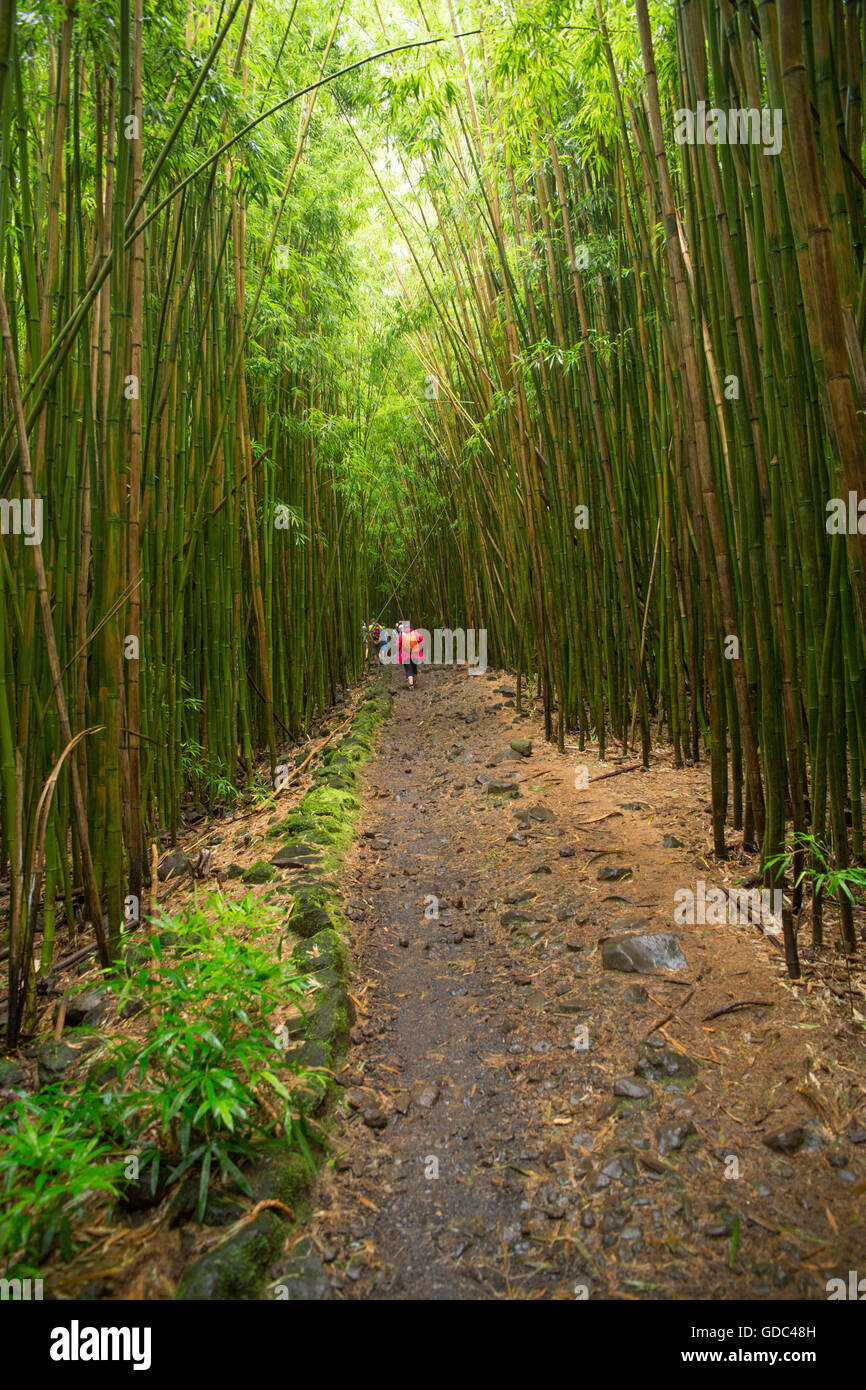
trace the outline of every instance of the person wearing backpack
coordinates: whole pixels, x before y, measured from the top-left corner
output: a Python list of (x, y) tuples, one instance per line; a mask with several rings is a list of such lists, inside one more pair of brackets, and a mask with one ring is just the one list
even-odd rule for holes
[(369, 635), (374, 652), (381, 659), (381, 653), (387, 640), (385, 631), (375, 619), (370, 625), (369, 630)]
[(419, 665), (424, 658), (422, 633), (412, 628), (409, 622), (404, 620), (398, 626), (398, 662), (406, 667), (408, 689), (414, 689)]

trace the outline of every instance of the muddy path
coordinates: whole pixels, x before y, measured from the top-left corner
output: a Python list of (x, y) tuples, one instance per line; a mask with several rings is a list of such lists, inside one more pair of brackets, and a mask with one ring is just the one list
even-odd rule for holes
[[(333, 1161), (322, 1183), (313, 1234), (336, 1297), (393, 1299), (576, 1298), (821, 1298), (828, 1278), (864, 1263), (863, 1198), (866, 1175), (866, 1059), (863, 1028), (840, 993), (848, 974), (832, 954), (807, 965), (802, 986), (787, 982), (780, 946), (752, 924), (676, 928), (686, 968), (646, 975), (603, 968), (600, 940), (625, 931), (671, 931), (676, 888), (736, 882), (754, 866), (741, 860), (717, 867), (709, 857), (705, 769), (675, 769), (662, 748), (648, 773), (636, 769), (576, 792), (574, 763), (586, 764), (591, 780), (618, 765), (543, 744), (541, 719), (515, 710), (513, 678), (430, 669), (413, 692), (392, 672), (393, 712), (366, 772), (359, 840), (344, 869), (358, 968), (351, 988), (359, 1011), (341, 1081)], [(492, 779), (518, 791), (490, 793), (479, 779)], [(526, 757), (509, 747), (520, 738), (532, 740)]]

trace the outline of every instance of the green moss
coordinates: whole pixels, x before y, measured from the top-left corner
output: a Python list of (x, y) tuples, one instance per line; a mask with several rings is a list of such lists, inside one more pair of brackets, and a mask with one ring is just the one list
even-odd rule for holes
[(262, 1297), (267, 1267), (281, 1251), (285, 1236), (285, 1224), (272, 1210), (262, 1212), (253, 1222), (232, 1237), (210, 1250), (186, 1270), (178, 1292), (178, 1300), (202, 1301), (236, 1299), (253, 1300)]
[(314, 1177), (310, 1167), (300, 1155), (283, 1150), (267, 1154), (246, 1174), (256, 1201), (277, 1200), (291, 1208), (297, 1217), (299, 1206), (305, 1202)]
[(275, 875), (275, 870), (264, 860), (258, 860), (242, 874), (242, 881), (247, 884), (256, 884), (268, 882), (274, 879)]

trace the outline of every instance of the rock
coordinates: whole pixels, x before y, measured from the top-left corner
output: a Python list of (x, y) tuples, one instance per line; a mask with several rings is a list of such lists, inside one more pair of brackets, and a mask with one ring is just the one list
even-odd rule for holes
[(678, 1124), (658, 1129), (658, 1152), (660, 1157), (664, 1157), (667, 1153), (681, 1149), (689, 1136), (697, 1133), (693, 1121), (687, 1120)]
[(181, 940), (181, 934), (171, 929), (166, 929), (161, 932), (154, 933), (150, 940), (162, 949), (170, 949), (178, 946)]
[(508, 796), (513, 798), (521, 795), (518, 784), (514, 781), (496, 780), (492, 779), (487, 781), (484, 787), (485, 793), (489, 795)]
[(555, 818), (554, 812), (549, 808), (539, 803), (539, 804), (529, 808), (529, 817), (533, 820), (540, 823), (545, 823), (552, 822)]
[(283, 1152), (271, 1154), (254, 1162), (246, 1172), (256, 1202), (276, 1200), (294, 1210), (298, 1205), (308, 1200), (314, 1178), (306, 1161), (299, 1153)]
[(307, 868), (321, 863), (321, 852), (316, 848), (303, 842), (290, 842), (283, 845), (272, 858), (270, 864), (276, 868)]
[(126, 1020), (133, 1018), (145, 1008), (145, 1000), (138, 998), (133, 998), (126, 1001), (119, 1010), (118, 1015), (121, 1019)]
[(765, 1146), (777, 1152), (791, 1155), (799, 1151), (804, 1145), (808, 1137), (805, 1128), (801, 1126), (796, 1126), (783, 1130), (777, 1131), (765, 1137), (763, 1141)]
[(572, 858), (575, 854), (575, 850), (573, 846), (569, 845), (565, 845), (560, 848), (559, 855), (562, 858)]
[(24, 1074), (20, 1066), (14, 1061), (0, 1059), (0, 1091), (17, 1087), (24, 1081)]
[(273, 880), (275, 876), (273, 867), (264, 860), (259, 860), (242, 873), (242, 881), (246, 884), (259, 884), (269, 882)]
[(268, 1287), (272, 1297), (278, 1301), (326, 1301), (334, 1299), (329, 1278), (324, 1266), (323, 1258), (329, 1262), (335, 1258), (337, 1251), (332, 1247), (326, 1247), (321, 1258), (309, 1240), (302, 1240), (292, 1250), (287, 1262), (283, 1264), (278, 1274)]
[[(349, 1033), (350, 1026), (354, 1023), (354, 1007), (345, 990), (346, 961), (344, 949), (335, 929), (327, 928), (298, 943), (292, 953), (292, 963), (299, 973), (310, 974), (319, 987), (314, 993), (312, 1010), (306, 1014), (304, 1029), (304, 1043), (293, 1054), (293, 1060), (305, 1066), (333, 1069), (334, 1062)], [(322, 1103), (327, 1092), (327, 1078), (322, 1072), (310, 1072), (304, 1082), (308, 1090), (307, 1110), (314, 1110)]]
[(565, 949), (571, 952), (577, 952), (582, 949), (582, 945), (580, 941), (573, 937), (566, 937), (564, 941)]
[(672, 834), (664, 835), (663, 843), (663, 847), (667, 849), (679, 848), (684, 847), (683, 842), (674, 835)]
[(523, 890), (513, 890), (508, 892), (505, 898), (505, 902), (509, 904), (518, 904), (534, 897), (536, 891), (532, 889), (525, 889)]
[(179, 1300), (199, 1300), (204, 1301), (237, 1299), (256, 1300), (263, 1281), (263, 1272), (281, 1251), (285, 1235), (284, 1222), (269, 1208), (229, 1239), (210, 1249), (185, 1271), (177, 1295)]
[(617, 882), (622, 881), (631, 877), (633, 872), (631, 868), (625, 867), (605, 866), (598, 870), (597, 877), (597, 881), (602, 882)]
[(848, 1138), (852, 1144), (857, 1144), (866, 1143), (866, 1128), (848, 1131)]
[(632, 801), (634, 802), (620, 803), (622, 809), (636, 812), (650, 809), (650, 807), (645, 803), (638, 801)]
[(432, 1108), (436, 1103), (440, 1095), (440, 1088), (436, 1083), (432, 1082), (425, 1083), (415, 1096), (415, 1102), (417, 1106), (426, 1109)]
[(511, 832), (506, 838), (507, 842), (513, 842), (522, 845), (526, 845), (527, 841), (525, 835), (519, 832)]
[(402, 934), (398, 939), (398, 943), (400, 947), (406, 948), (410, 945), (408, 936)]
[[(65, 1020), (68, 1027), (93, 1026), (106, 1011), (109, 1001), (103, 993), (92, 990), (68, 997)], [(56, 1021), (61, 1005), (59, 1002), (53, 1013)]]
[(516, 739), (511, 741), (510, 748), (516, 753), (522, 757), (527, 758), (532, 754), (532, 744), (530, 739)]
[(622, 997), (625, 1002), (636, 1003), (642, 1003), (649, 1002), (649, 996), (645, 988), (636, 984), (627, 988), (624, 992)]
[(658, 971), (675, 971), (687, 968), (687, 961), (675, 936), (670, 933), (623, 935), (605, 939), (602, 944), (602, 968), (632, 973), (654, 973)]
[(331, 881), (316, 875), (311, 875), (292, 884), (293, 904), (288, 924), (291, 931), (302, 938), (310, 938), (321, 932), (334, 928), (336, 911), (335, 888)]
[(647, 1086), (630, 1078), (624, 1077), (616, 1080), (613, 1087), (613, 1095), (631, 1099), (643, 1099), (652, 1095), (651, 1089)]
[[(197, 1211), (199, 1192), (199, 1178), (195, 1176), (186, 1179), (176, 1188), (168, 1209), (168, 1227), (173, 1228), (188, 1220), (197, 1220)], [(201, 1224), (207, 1227), (216, 1227), (229, 1225), (244, 1214), (245, 1208), (241, 1202), (232, 1199), (224, 1194), (211, 1191), (208, 1196)]]
[(152, 961), (153, 957), (150, 949), (145, 945), (132, 945), (124, 948), (122, 955), (122, 962), (125, 969), (133, 970)]
[(387, 1116), (384, 1111), (377, 1107), (368, 1107), (361, 1112), (364, 1124), (373, 1129), (384, 1129), (387, 1125)]
[(181, 877), (190, 870), (190, 862), (185, 854), (180, 851), (175, 851), (164, 859), (158, 866), (157, 875), (160, 882), (176, 877)]
[(62, 1042), (49, 1039), (38, 1046), (36, 1055), (39, 1085), (44, 1086), (58, 1080), (79, 1057), (79, 1051)]
[(674, 1077), (684, 1079), (694, 1077), (697, 1073), (697, 1064), (693, 1059), (663, 1047), (655, 1050), (653, 1056), (644, 1051), (635, 1067), (635, 1075), (647, 1080), (661, 1081)]
[(345, 1103), (348, 1108), (354, 1111), (361, 1110), (366, 1107), (370, 1107), (373, 1104), (371, 1095), (361, 1087), (353, 1086), (345, 1090)]
[(500, 925), (505, 928), (510, 930), (523, 925), (528, 925), (533, 922), (533, 918), (519, 911), (510, 911), (501, 915), (500, 920)]
[(226, 872), (226, 877), (230, 879), (235, 879), (242, 876), (244, 871), (242, 866), (233, 862), (229, 866)]
[(570, 995), (564, 998), (558, 998), (556, 1001), (556, 1009), (560, 1012), (575, 1014), (581, 1012), (585, 1007), (585, 1001), (578, 996), (574, 995)]

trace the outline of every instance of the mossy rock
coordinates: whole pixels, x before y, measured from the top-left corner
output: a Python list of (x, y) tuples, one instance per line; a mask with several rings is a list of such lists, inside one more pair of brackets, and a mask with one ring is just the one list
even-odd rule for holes
[(311, 816), (295, 811), (287, 816), (276, 829), (290, 836), (310, 834), (315, 826), (315, 821)]
[(281, 1251), (285, 1236), (285, 1223), (271, 1210), (265, 1210), (247, 1226), (228, 1239), (209, 1250), (185, 1271), (177, 1296), (181, 1301), (254, 1300), (261, 1297), (264, 1289), (266, 1268)]
[(278, 1275), (268, 1284), (268, 1290), (276, 1301), (328, 1301), (333, 1299), (328, 1273), (323, 1261), (310, 1240), (303, 1240), (294, 1247), (289, 1257), (280, 1264)]
[(348, 790), (355, 785), (355, 777), (349, 770), (331, 769), (322, 769), (313, 776), (313, 788), (327, 787), (339, 790)]
[(301, 804), (305, 814), (317, 816), (330, 815), (341, 821), (349, 819), (358, 811), (360, 803), (356, 795), (344, 789), (321, 786), (316, 786), (306, 793)]
[(245, 1169), (245, 1175), (251, 1187), (255, 1201), (278, 1200), (291, 1209), (297, 1218), (306, 1204), (315, 1176), (301, 1155), (282, 1149), (278, 1152), (267, 1152), (258, 1160)]
[(242, 874), (242, 881), (246, 884), (259, 884), (272, 881), (275, 876), (275, 871), (273, 867), (264, 860), (258, 860)]
[(63, 1042), (49, 1039), (40, 1044), (36, 1054), (37, 1060), (38, 1078), (40, 1086), (48, 1085), (64, 1076), (67, 1072), (79, 1059), (80, 1049), (74, 1048)]
[(343, 925), (337, 900), (328, 886), (328, 880), (323, 880), (319, 883), (312, 882), (300, 883), (295, 887), (293, 894), (294, 902), (288, 921), (289, 929), (296, 935), (308, 939), (325, 930), (341, 929)]
[[(345, 1045), (352, 1021), (353, 1007), (347, 993), (345, 982), (348, 970), (346, 951), (336, 930), (328, 928), (297, 944), (292, 953), (292, 963), (298, 971), (311, 977), (319, 987), (314, 994), (312, 1007), (304, 1020), (304, 1042), (293, 1054), (293, 1061), (307, 1067), (333, 1070), (337, 1055)], [(294, 1093), (302, 1108), (309, 1112), (318, 1108), (326, 1097), (330, 1084), (327, 1075), (314, 1072), (305, 1078), (301, 1090)]]
[(321, 862), (321, 849), (299, 840), (289, 840), (280, 847), (270, 861), (272, 865), (278, 868), (304, 868), (317, 865)]
[(24, 1079), (24, 1074), (20, 1066), (14, 1061), (0, 1059), (0, 1089), (9, 1089), (20, 1086)]

